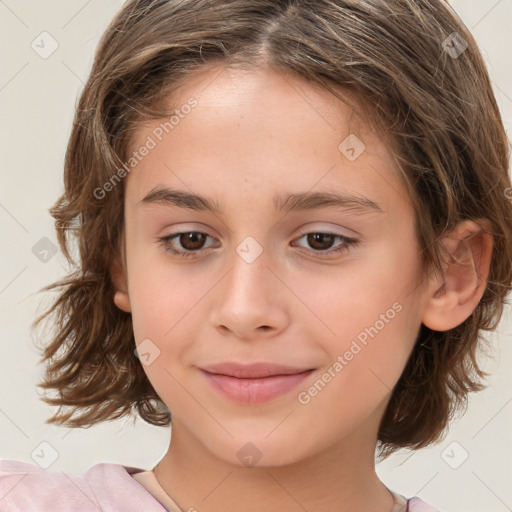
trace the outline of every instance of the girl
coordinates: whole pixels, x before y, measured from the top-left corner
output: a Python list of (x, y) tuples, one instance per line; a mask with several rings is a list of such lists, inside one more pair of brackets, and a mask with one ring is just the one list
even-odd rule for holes
[(49, 421), (71, 427), (88, 426), (136, 412), (151, 425), (172, 426), (172, 442), (160, 462), (150, 470), (113, 464), (96, 464), (82, 476), (48, 472), (34, 465), (9, 460), (0, 462), (0, 510), (102, 511), (341, 511), (422, 512), (438, 510), (418, 497), (407, 498), (386, 487), (375, 474), (375, 451), (383, 458), (401, 448), (419, 449), (440, 440), (453, 414), (463, 405), (469, 392), (484, 388), (476, 357), (482, 330), (494, 329), (512, 285), (512, 231), (507, 139), (483, 61), (472, 35), (442, 0), (133, 0), (126, 3), (104, 33), (76, 113), (65, 161), (65, 192), (52, 209), (62, 251), (71, 262), (72, 234), (77, 238), (80, 256), (77, 271), (46, 289), (61, 288), (58, 300), (35, 323), (54, 313), (58, 332), (43, 354), (48, 369), (41, 387), (59, 392), (45, 401), (60, 408)]

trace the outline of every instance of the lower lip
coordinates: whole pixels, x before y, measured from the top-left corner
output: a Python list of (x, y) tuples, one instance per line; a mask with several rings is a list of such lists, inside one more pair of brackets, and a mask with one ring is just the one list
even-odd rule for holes
[(297, 386), (309, 376), (315, 370), (310, 370), (296, 374), (271, 376), (263, 378), (239, 378), (218, 374), (214, 374), (201, 370), (206, 377), (209, 383), (218, 391), (226, 397), (241, 403), (250, 404), (254, 404), (263, 403), (278, 397), (290, 391)]

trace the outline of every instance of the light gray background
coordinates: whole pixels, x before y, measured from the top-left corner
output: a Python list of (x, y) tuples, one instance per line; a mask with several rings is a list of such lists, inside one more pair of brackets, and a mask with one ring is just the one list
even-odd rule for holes
[[(1, 351), (0, 360), (0, 458), (36, 462), (34, 453), (45, 454), (41, 463), (50, 463), (55, 450), (56, 459), (47, 469), (82, 474), (92, 465), (101, 462), (112, 462), (145, 468), (151, 468), (164, 453), (169, 441), (170, 430), (148, 425), (139, 420), (134, 428), (128, 419), (84, 429), (68, 429), (44, 424), (51, 411), (39, 398), (40, 390), (35, 387), (42, 373), (29, 324), (50, 302), (51, 296), (36, 293), (41, 287), (66, 274), (65, 257), (59, 252), (44, 263), (32, 251), (44, 236), (57, 246), (53, 222), (47, 210), (63, 190), (62, 179), (63, 158), (77, 99), (92, 64), (93, 53), (101, 33), (123, 2), (119, 0), (46, 0), (0, 0), (0, 41), (1, 45), (0, 94), (0, 225), (1, 229), (0, 298)], [(511, 463), (512, 385), (511, 314), (509, 306), (497, 332), (489, 336), (495, 349), (495, 357), (484, 362), (491, 375), (488, 390), (471, 397), (466, 414), (453, 423), (446, 439), (438, 445), (414, 453), (404, 451), (377, 465), (378, 474), (389, 487), (407, 496), (418, 495), (447, 512), (503, 512), (512, 510)], [(512, 112), (512, 68), (510, 60), (512, 9), (512, 0), (452, 0), (452, 5), (475, 36), (486, 60), (510, 140)], [(45, 60), (31, 48), (32, 41), (43, 31), (48, 31), (60, 46)], [(466, 451), (470, 456), (456, 469), (449, 467), (460, 464)]]

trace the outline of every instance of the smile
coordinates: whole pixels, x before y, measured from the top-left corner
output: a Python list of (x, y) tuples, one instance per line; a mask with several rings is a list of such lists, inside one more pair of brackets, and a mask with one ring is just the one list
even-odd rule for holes
[(263, 377), (244, 378), (201, 370), (201, 373), (205, 376), (208, 383), (223, 396), (240, 403), (249, 404), (253, 404), (264, 403), (287, 393), (304, 381), (315, 369), (311, 369), (297, 373), (274, 375)]

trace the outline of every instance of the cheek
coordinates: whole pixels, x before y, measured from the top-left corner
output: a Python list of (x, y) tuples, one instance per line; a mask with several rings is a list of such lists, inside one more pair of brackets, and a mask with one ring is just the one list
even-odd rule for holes
[(186, 325), (197, 325), (200, 309), (199, 304), (203, 296), (207, 294), (213, 283), (213, 276), (209, 279), (197, 272), (192, 271), (192, 266), (171, 263), (162, 248), (156, 247), (146, 247), (144, 251), (133, 251), (128, 262), (130, 305), (131, 304), (135, 338), (138, 342), (145, 338), (154, 338), (164, 343), (170, 340), (177, 341), (183, 338), (183, 334), (177, 335)]
[(401, 375), (413, 348), (416, 335), (412, 319), (415, 315), (414, 307), (396, 302), (391, 307), (382, 309), (384, 317), (370, 320), (368, 316), (357, 321), (362, 321), (362, 327), (344, 329), (340, 322), (338, 335), (329, 344), (329, 363), (318, 371), (318, 379), (308, 388), (302, 390), (299, 401), (308, 417), (313, 418), (327, 414), (333, 435), (338, 435), (340, 431), (349, 431), (375, 410), (389, 396)]
[(413, 347), (421, 322), (419, 295), (413, 292), (418, 269), (418, 259), (413, 243), (402, 246), (390, 244), (372, 253), (372, 261), (362, 260), (354, 263), (351, 269), (342, 271), (323, 288), (330, 291), (324, 296), (320, 293), (315, 294), (316, 308), (325, 324), (329, 326), (331, 335), (327, 332), (323, 337), (325, 348), (332, 364), (342, 355), (344, 378), (338, 380), (339, 386), (346, 378), (350, 385), (357, 384), (361, 392), (374, 390), (374, 384), (390, 391), (400, 376)]
[(339, 270), (332, 270), (324, 276), (314, 276), (315, 283), (309, 282), (309, 289), (304, 287), (303, 292), (324, 322), (337, 337), (344, 339), (355, 337), (366, 328), (375, 325), (379, 331), (387, 330), (390, 324), (400, 324), (405, 314), (401, 311), (412, 301), (418, 300), (413, 292), (416, 283), (418, 258), (413, 250), (402, 251), (400, 247), (395, 247), (391, 244), (382, 245), (382, 247), (368, 250), (368, 255), (351, 261), (346, 265), (340, 265)]

